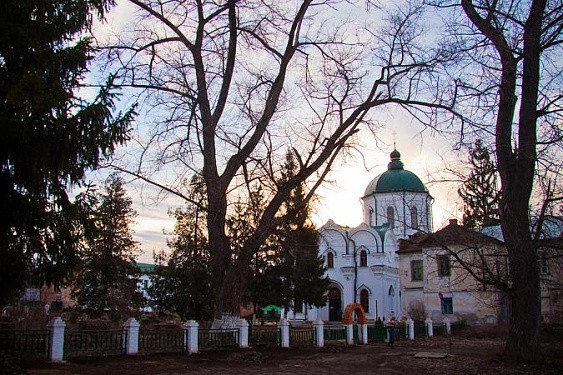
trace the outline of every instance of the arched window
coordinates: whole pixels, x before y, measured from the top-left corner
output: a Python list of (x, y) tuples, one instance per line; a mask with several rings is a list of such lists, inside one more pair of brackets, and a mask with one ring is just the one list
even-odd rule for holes
[(394, 210), (392, 206), (388, 206), (390, 207), (387, 207), (387, 221), (392, 229), (393, 227), (394, 229)]
[(366, 289), (362, 289), (360, 292), (360, 303), (366, 313), (369, 312), (369, 293)]
[(395, 292), (392, 284), (389, 289), (388, 294), (390, 296), (395, 296)]
[(361, 250), (360, 253), (360, 267), (367, 267), (367, 252), (365, 250)]
[(370, 208), (369, 211), (369, 216), (368, 221), (369, 219), (369, 225), (375, 225), (374, 215), (374, 211), (373, 208)]
[(418, 229), (418, 220), (417, 209), (414, 205), (412, 208), (411, 206), (411, 227), (414, 229)]
[(327, 255), (327, 268), (334, 268), (334, 254), (331, 252), (330, 251)]

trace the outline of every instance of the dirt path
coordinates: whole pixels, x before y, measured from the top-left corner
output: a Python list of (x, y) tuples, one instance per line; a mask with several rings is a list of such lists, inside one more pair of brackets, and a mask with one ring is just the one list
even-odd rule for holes
[[(92, 375), (141, 375), (160, 374), (164, 375), (181, 374), (341, 374), (399, 374), (403, 375), (426, 374), (563, 374), (563, 349), (560, 342), (550, 343), (546, 349), (547, 359), (539, 363), (525, 364), (502, 361), (499, 356), (502, 350), (503, 343), (500, 339), (455, 337), (451, 338), (431, 338), (397, 343), (394, 349), (389, 348), (384, 344), (376, 344), (361, 346), (331, 345), (320, 349), (311, 347), (286, 349), (264, 347), (235, 351), (209, 352), (191, 356), (178, 354), (172, 355), (155, 355), (124, 357), (112, 357), (60, 364), (43, 364), (38, 367), (28, 369), (28, 373), (34, 375), (46, 374), (69, 375), (77, 374)], [(446, 353), (448, 357), (441, 359), (415, 358), (415, 354), (420, 352)]]

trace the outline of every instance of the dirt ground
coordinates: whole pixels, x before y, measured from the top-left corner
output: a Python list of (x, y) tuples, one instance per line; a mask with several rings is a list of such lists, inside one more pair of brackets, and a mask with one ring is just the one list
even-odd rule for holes
[[(500, 355), (503, 347), (502, 332), (481, 329), (462, 333), (449, 337), (424, 338), (411, 341), (398, 342), (393, 349), (381, 343), (359, 346), (348, 346), (336, 343), (322, 348), (311, 347), (284, 349), (273, 347), (257, 347), (245, 350), (209, 352), (189, 356), (184, 354), (119, 357), (110, 357), (58, 364), (46, 363), (35, 365), (27, 369), (28, 374), (34, 375), (55, 374), (59, 375), (90, 374), (118, 375), (183, 374), (319, 374), (456, 374), (563, 374), (563, 342), (560, 335), (550, 335), (544, 341), (544, 359), (536, 363), (519, 363), (503, 360)], [(415, 354), (421, 352), (443, 353), (448, 355), (444, 359), (415, 358)]]

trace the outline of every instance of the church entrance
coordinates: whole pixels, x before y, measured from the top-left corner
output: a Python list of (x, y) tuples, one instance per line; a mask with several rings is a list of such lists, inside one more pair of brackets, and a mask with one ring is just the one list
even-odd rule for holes
[(329, 300), (329, 321), (342, 321), (342, 306), (341, 293), (339, 289), (334, 287), (329, 290), (328, 296)]

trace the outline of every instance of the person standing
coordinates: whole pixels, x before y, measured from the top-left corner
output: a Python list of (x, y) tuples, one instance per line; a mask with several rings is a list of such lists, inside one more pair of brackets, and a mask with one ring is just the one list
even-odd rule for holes
[(394, 349), (395, 336), (396, 332), (395, 333), (396, 321), (396, 317), (392, 317), (387, 321), (386, 326), (388, 334), (388, 341), (387, 346), (389, 346)]

